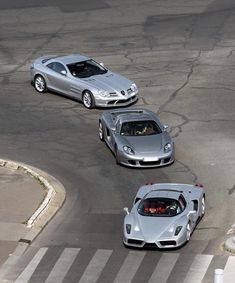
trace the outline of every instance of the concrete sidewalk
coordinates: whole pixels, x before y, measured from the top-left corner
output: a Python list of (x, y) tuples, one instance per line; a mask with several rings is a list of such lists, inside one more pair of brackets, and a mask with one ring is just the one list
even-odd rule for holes
[(53, 177), (38, 169), (21, 163), (0, 159), (0, 267), (3, 268), (3, 264), (8, 266), (12, 263), (13, 259), (16, 260), (27, 247), (37, 236), (62, 205), (65, 199), (65, 190), (62, 184)]
[(46, 195), (46, 191), (36, 179), (21, 170), (16, 170), (4, 167), (0, 167), (0, 265), (8, 258), (9, 254), (13, 253), (17, 246), (19, 241), (25, 237), (31, 228), (27, 228), (27, 222), (42, 202)]

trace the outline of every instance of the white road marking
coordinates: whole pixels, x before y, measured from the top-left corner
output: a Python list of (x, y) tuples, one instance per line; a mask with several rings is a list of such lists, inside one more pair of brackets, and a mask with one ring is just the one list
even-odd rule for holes
[(177, 260), (179, 256), (179, 254), (175, 253), (164, 253), (161, 257), (150, 279), (149, 279), (148, 283), (166, 283)]
[(235, 281), (235, 256), (229, 256), (229, 257), (225, 266), (224, 271), (224, 283), (234, 283)]
[(52, 283), (56, 282), (57, 283), (61, 283), (65, 277), (75, 259), (80, 250), (79, 248), (65, 248), (50, 273), (45, 283)]
[(201, 283), (210, 264), (213, 257), (213, 255), (196, 255), (188, 271), (185, 280), (184, 279), (183, 283)]
[(86, 268), (79, 282), (80, 283), (93, 283), (97, 281), (100, 275), (108, 260), (112, 253), (112, 250), (106, 250), (98, 249), (95, 254)]
[(127, 283), (131, 282), (142, 261), (146, 253), (147, 252), (130, 251), (128, 254), (128, 255), (122, 265), (114, 281), (114, 283)]
[(32, 275), (36, 269), (38, 265), (47, 251), (49, 249), (47, 248), (40, 248), (28, 265), (16, 280), (15, 283), (27, 283), (30, 279)]

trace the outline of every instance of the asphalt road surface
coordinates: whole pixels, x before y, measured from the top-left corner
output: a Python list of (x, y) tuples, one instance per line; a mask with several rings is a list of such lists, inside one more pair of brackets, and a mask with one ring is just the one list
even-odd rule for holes
[[(235, 4), (233, 0), (170, 0), (166, 1), (136, 0), (125, 1), (117, 0), (89, 0), (46, 1), (0, 0), (0, 157), (30, 164), (50, 173), (64, 184), (67, 192), (67, 198), (64, 206), (29, 249), (12, 272), (12, 279), (20, 275), (21, 282), (97, 282), (153, 282), (157, 278), (161, 283), (212, 282), (214, 268), (226, 266), (229, 256), (221, 248), (227, 232), (235, 221), (234, 199), (235, 195), (235, 153), (234, 149), (235, 129), (235, 68)], [(150, 109), (158, 113), (162, 122), (168, 124), (176, 145), (176, 160), (174, 164), (165, 168), (145, 169), (131, 169), (116, 165), (114, 157), (105, 145), (98, 139), (98, 118), (103, 109), (87, 110), (80, 103), (52, 93), (39, 95), (30, 84), (29, 68), (34, 59), (45, 54), (70, 54), (79, 53), (90, 56), (103, 63), (110, 69), (134, 80), (139, 87), (140, 97), (136, 106)], [(138, 187), (147, 181), (162, 182), (204, 183), (206, 193), (207, 213), (194, 233), (189, 244), (176, 251), (139, 251), (125, 249), (122, 245), (122, 233), (123, 207), (130, 206)], [(37, 264), (33, 270), (31, 260), (35, 254)]]

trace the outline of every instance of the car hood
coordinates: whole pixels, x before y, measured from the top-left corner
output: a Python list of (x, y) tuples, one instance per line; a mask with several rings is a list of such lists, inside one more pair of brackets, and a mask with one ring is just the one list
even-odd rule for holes
[(161, 134), (156, 134), (158, 135), (140, 136), (123, 136), (124, 142), (124, 143), (128, 144), (138, 153), (149, 153), (159, 151), (162, 149), (163, 143), (163, 135)]
[(82, 79), (90, 84), (100, 90), (112, 91), (116, 91), (120, 92), (122, 90), (126, 91), (131, 86), (132, 82), (126, 78), (122, 76), (109, 71), (105, 74), (101, 75), (97, 75), (87, 78)]
[(139, 214), (138, 213), (137, 219), (140, 230), (141, 231), (145, 241), (148, 242), (154, 242), (158, 240), (161, 236), (163, 234), (169, 230), (174, 224), (176, 221), (176, 217), (161, 217), (143, 216)]

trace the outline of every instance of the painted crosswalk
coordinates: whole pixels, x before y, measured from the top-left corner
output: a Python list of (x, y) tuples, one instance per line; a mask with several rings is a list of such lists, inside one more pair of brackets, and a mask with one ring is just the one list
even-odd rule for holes
[(125, 283), (135, 282), (162, 283), (176, 282), (189, 283), (204, 283), (213, 282), (213, 273), (214, 269), (219, 268), (224, 269), (224, 283), (235, 283), (235, 257), (226, 255), (216, 256), (212, 255), (198, 254), (183, 255), (177, 252), (142, 251), (125, 249), (121, 251), (122, 257), (120, 261), (120, 250), (100, 249), (94, 250), (75, 248), (43, 247), (35, 251), (32, 255), (32, 259), (26, 262), (15, 270), (11, 270), (6, 276), (2, 282), (29, 283), (36, 283), (40, 282), (51, 283), (63, 283), (67, 282), (72, 283), (100, 283), (104, 282)]
[(131, 282), (143, 259), (145, 255), (145, 252), (141, 253), (141, 252), (130, 251), (127, 256), (121, 267), (120, 271), (119, 271), (115, 280), (114, 283), (121, 283), (125, 282), (127, 283)]
[(69, 270), (77, 255), (80, 250), (81, 249), (73, 248), (65, 248), (63, 252), (56, 263), (45, 282), (46, 283), (54, 283), (52, 282), (62, 283), (64, 278)]

